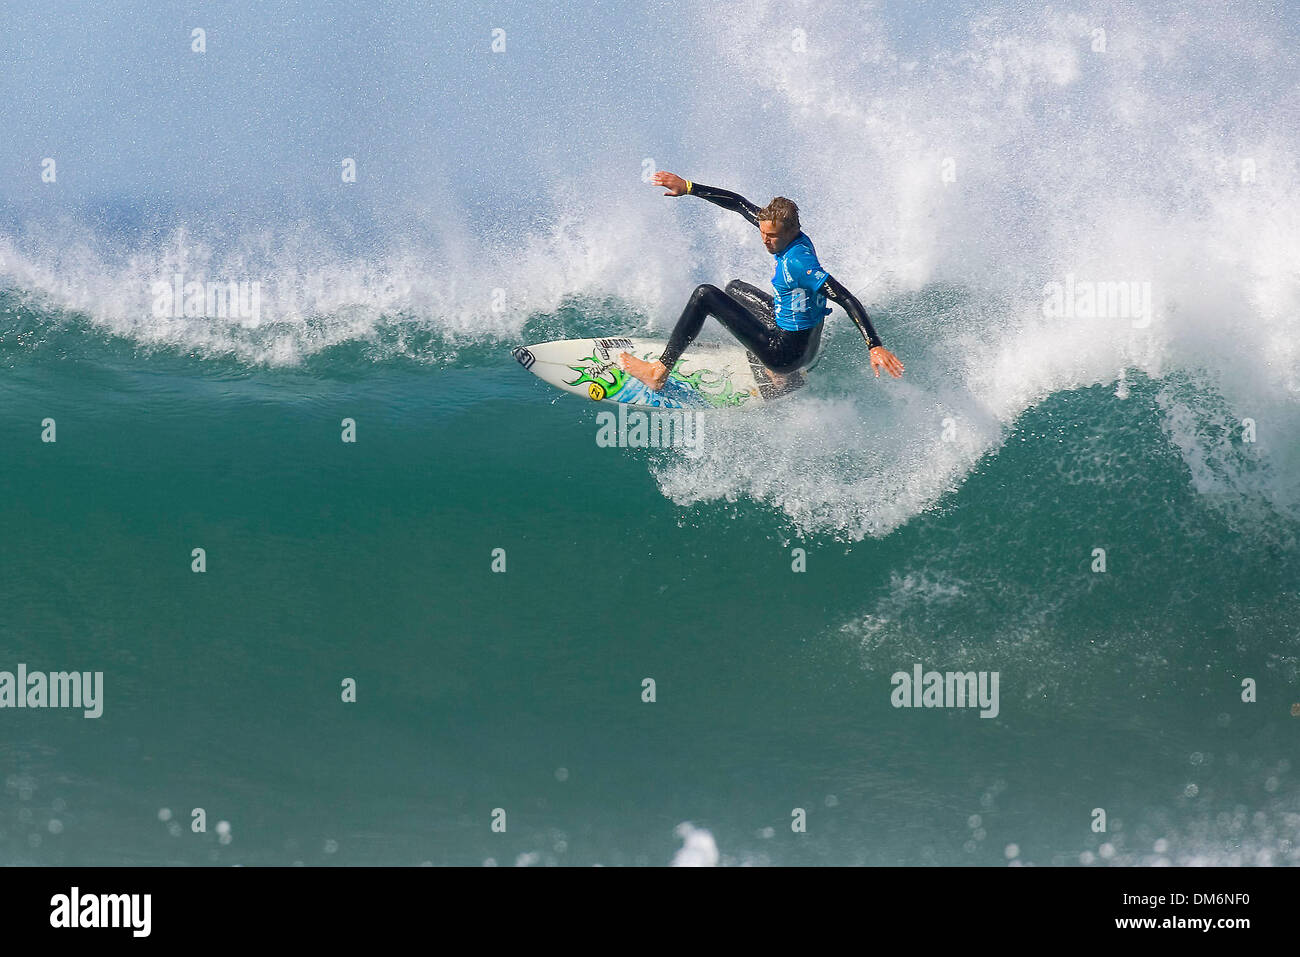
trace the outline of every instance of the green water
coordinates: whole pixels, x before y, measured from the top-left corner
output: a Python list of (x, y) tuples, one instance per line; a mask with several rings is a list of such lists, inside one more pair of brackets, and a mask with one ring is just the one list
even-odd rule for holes
[[(1160, 382), (1136, 377), (1122, 400), (1106, 385), (1055, 392), (1022, 415), (954, 488), (891, 529), (863, 536), (805, 506), (825, 483), (851, 483), (872, 453), (847, 444), (804, 472), (757, 453), (736, 470), (784, 470), (783, 493), (675, 494), (686, 461), (674, 452), (598, 447), (593, 405), (552, 392), (520, 369), (502, 345), (345, 346), (282, 369), (137, 345), (8, 298), (0, 322), (0, 669), (103, 671), (103, 717), (51, 709), (0, 709), (0, 864), (668, 864), (682, 845), (679, 824), (708, 830), (724, 863), (1296, 863), (1300, 820), (1295, 703), (1300, 589), (1293, 524), (1198, 491), (1164, 424)], [(913, 667), (1000, 673), (1000, 711), (892, 708), (891, 675)], [(842, 337), (792, 416), (832, 414), (858, 367)], [(716, 434), (757, 446), (772, 436), (733, 418)], [(584, 319), (541, 318), (581, 336)], [(1258, 683), (1258, 702), (1241, 701), (1243, 677)], [(57, 421), (57, 442), (40, 441), (44, 418)], [(356, 420), (356, 443), (341, 442), (342, 419)], [(1095, 547), (1107, 549), (1106, 573), (1091, 570)], [(206, 550), (206, 572), (191, 571), (192, 549)], [(207, 831), (191, 831), (192, 809), (205, 809)], [(1093, 808), (1106, 810), (1107, 831), (1093, 831)], [(493, 549), (505, 549), (506, 572), (493, 572)], [(356, 702), (342, 701), (344, 679), (356, 681)]]

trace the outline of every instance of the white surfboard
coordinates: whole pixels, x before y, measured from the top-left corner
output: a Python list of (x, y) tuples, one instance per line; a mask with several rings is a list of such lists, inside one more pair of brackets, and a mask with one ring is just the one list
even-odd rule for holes
[(734, 408), (756, 406), (797, 390), (807, 382), (803, 373), (789, 374), (783, 386), (775, 386), (760, 362), (740, 345), (693, 342), (676, 364), (662, 390), (656, 392), (623, 371), (617, 363), (618, 354), (625, 351), (638, 358), (655, 361), (667, 345), (663, 341), (635, 338), (601, 338), (553, 341), (514, 348), (511, 353), (521, 365), (546, 382), (568, 392), (591, 400), (666, 408)]

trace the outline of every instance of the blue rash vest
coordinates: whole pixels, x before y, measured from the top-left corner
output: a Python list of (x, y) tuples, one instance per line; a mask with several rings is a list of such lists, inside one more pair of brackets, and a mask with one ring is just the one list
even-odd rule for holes
[(828, 273), (822, 269), (811, 240), (801, 231), (782, 253), (775, 255), (775, 270), (772, 280), (774, 291), (774, 320), (779, 327), (792, 331), (806, 330), (819, 324), (830, 312), (822, 287), (828, 278)]

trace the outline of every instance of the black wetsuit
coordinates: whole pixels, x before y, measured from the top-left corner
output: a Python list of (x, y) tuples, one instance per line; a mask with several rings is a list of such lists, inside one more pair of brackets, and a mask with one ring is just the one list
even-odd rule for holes
[[(774, 320), (772, 295), (740, 280), (732, 280), (724, 291), (709, 283), (697, 286), (681, 314), (660, 361), (670, 369), (699, 333), (707, 315), (715, 316), (766, 368), (781, 374), (808, 367), (815, 360), (820, 344), (823, 321), (810, 328), (796, 331), (782, 328)], [(856, 323), (870, 349), (882, 344), (860, 302), (832, 276), (828, 276), (823, 287), (827, 299), (839, 303)], [(705, 199), (725, 209), (737, 212), (757, 227), (759, 207), (737, 194), (727, 190), (693, 183), (688, 194)]]

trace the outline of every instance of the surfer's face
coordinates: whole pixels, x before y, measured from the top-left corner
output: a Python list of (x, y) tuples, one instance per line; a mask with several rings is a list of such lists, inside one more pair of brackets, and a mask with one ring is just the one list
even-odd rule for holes
[(759, 225), (764, 245), (770, 253), (776, 255), (783, 251), (793, 238), (793, 230), (783, 232), (777, 222), (771, 221), (760, 221)]

